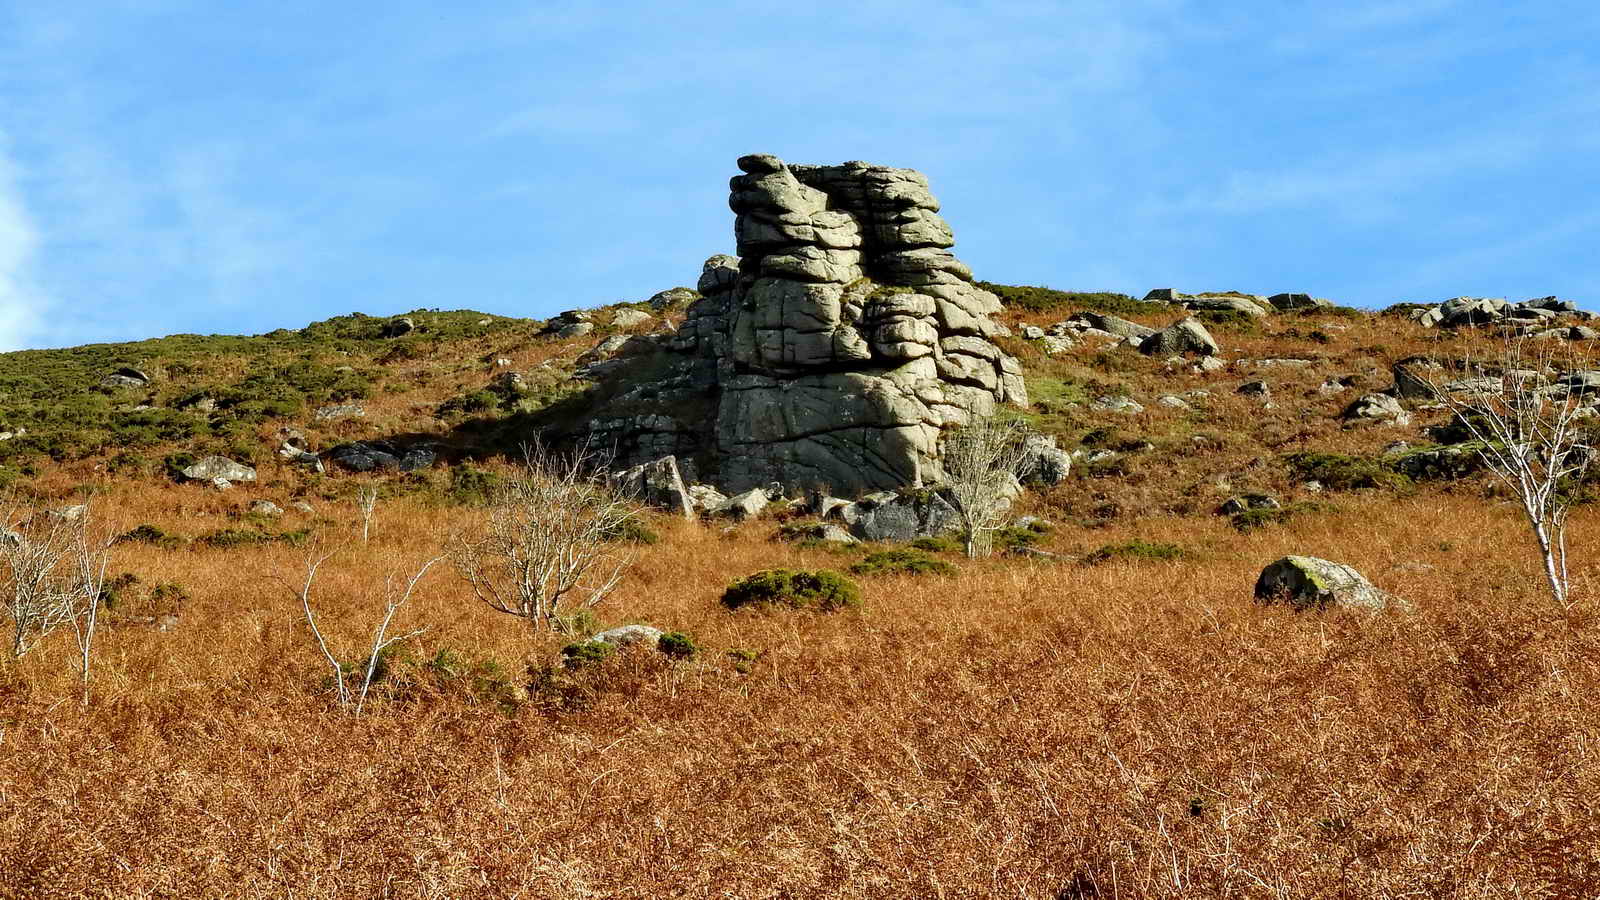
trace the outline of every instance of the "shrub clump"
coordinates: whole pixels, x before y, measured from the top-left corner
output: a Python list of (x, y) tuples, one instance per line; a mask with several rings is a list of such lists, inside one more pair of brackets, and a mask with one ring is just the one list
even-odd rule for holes
[(699, 652), (699, 647), (688, 634), (680, 632), (670, 632), (661, 635), (657, 643), (657, 649), (666, 656), (678, 659), (691, 659)]
[(1284, 460), (1293, 473), (1301, 479), (1318, 481), (1327, 488), (1337, 490), (1372, 488), (1403, 490), (1411, 486), (1411, 480), (1376, 459), (1310, 451), (1288, 454)]
[(1125, 294), (1110, 292), (1088, 292), (1060, 291), (1046, 287), (1005, 285), (979, 281), (977, 286), (994, 294), (1009, 308), (1035, 313), (1049, 313), (1085, 310), (1122, 316), (1135, 315), (1159, 315), (1168, 311), (1163, 304), (1143, 302)]
[(751, 604), (776, 604), (798, 609), (813, 609), (828, 611), (857, 606), (861, 603), (859, 587), (849, 578), (832, 570), (804, 570), (772, 569), (755, 573), (735, 582), (726, 589), (721, 599), (722, 604), (732, 610)]
[(956, 573), (956, 567), (943, 560), (937, 559), (918, 549), (898, 548), (869, 554), (861, 560), (849, 567), (850, 573), (858, 575), (886, 575), (897, 574), (920, 575), (931, 574), (948, 576)]
[(569, 668), (575, 669), (601, 662), (610, 657), (617, 649), (611, 644), (603, 641), (587, 640), (568, 644), (560, 651), (565, 665)]
[(945, 535), (920, 537), (910, 542), (909, 547), (927, 552), (940, 553), (959, 552), (963, 550), (961, 543), (953, 538)]
[(1331, 511), (1333, 507), (1329, 504), (1316, 501), (1305, 501), (1274, 508), (1262, 508), (1250, 509), (1234, 514), (1230, 519), (1232, 526), (1240, 532), (1247, 533), (1266, 527), (1281, 524), (1294, 517), (1306, 513)]
[(1128, 542), (1104, 545), (1091, 553), (1083, 560), (1087, 564), (1097, 564), (1118, 559), (1137, 560), (1172, 561), (1182, 558), (1185, 554), (1182, 548), (1177, 545), (1163, 542), (1150, 542), (1139, 538)]
[(115, 540), (119, 543), (145, 543), (163, 549), (175, 549), (185, 544), (185, 539), (180, 536), (167, 533), (158, 527), (148, 523), (144, 523), (118, 536)]

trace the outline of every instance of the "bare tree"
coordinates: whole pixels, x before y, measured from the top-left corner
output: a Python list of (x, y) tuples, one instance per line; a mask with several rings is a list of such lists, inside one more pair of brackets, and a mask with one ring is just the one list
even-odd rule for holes
[(356, 504), (362, 518), (362, 543), (368, 543), (370, 532), (370, 525), (374, 515), (377, 504), (379, 492), (376, 486), (368, 484), (358, 487), (356, 493)]
[(616, 588), (632, 558), (617, 548), (616, 537), (638, 510), (627, 498), (608, 486), (603, 460), (585, 447), (563, 457), (536, 443), (524, 448), (524, 464), (495, 491), (480, 534), (458, 536), (451, 544), (450, 555), (460, 575), (471, 585), (477, 597), (496, 610), (528, 620), (531, 624), (565, 632), (571, 628), (564, 615), (568, 609), (594, 607)]
[(12, 630), (10, 648), (13, 659), (21, 659), (49, 634), (64, 626), (72, 626), (77, 646), (83, 704), (89, 701), (93, 644), (97, 633), (99, 609), (111, 543), (95, 533), (88, 504), (59, 511), (12, 504), (4, 512), (5, 529), (0, 534), (0, 558), (6, 609)]
[[(1538, 341), (1508, 336), (1493, 364), (1476, 363), (1469, 358), (1462, 367), (1467, 372), (1482, 371), (1486, 375), (1434, 387), (1437, 398), (1455, 414), (1455, 422), (1473, 438), (1479, 459), (1517, 499), (1539, 551), (1552, 599), (1565, 609), (1571, 605), (1566, 529), (1575, 489), (1591, 465), (1593, 453), (1582, 423), (1596, 414), (1584, 397), (1590, 386), (1578, 374), (1584, 367), (1570, 345), (1558, 350), (1551, 340)], [(1546, 381), (1547, 374), (1565, 373), (1554, 385)]]
[(1026, 458), (1027, 426), (1017, 418), (975, 417), (944, 441), (943, 463), (950, 495), (961, 525), (966, 555), (971, 558), (987, 556), (993, 552), (993, 533), (1003, 527), (1005, 516), (1018, 489), (1017, 476)]
[[(319, 569), (334, 553), (308, 557), (303, 583), (295, 590), (305, 619), (320, 652), (329, 667), (339, 706), (350, 711), (357, 717), (361, 715), (384, 653), (391, 646), (424, 633), (426, 628), (417, 629), (398, 635), (389, 635), (388, 630), (395, 616), (411, 598), (417, 585), (432, 566), (444, 557), (431, 558), (402, 583), (395, 575), (386, 578), (383, 591), (384, 611), (374, 631), (370, 648), (362, 672), (350, 673), (332, 651), (317, 621), (311, 602), (311, 592)], [(352, 674), (360, 674), (358, 688), (353, 688), (349, 679)]]

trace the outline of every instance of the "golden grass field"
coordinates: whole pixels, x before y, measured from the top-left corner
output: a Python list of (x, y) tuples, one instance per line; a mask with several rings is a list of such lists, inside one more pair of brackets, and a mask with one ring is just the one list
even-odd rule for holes
[[(381, 502), (366, 546), (351, 502), (314, 496), (315, 514), (288, 513), (280, 527), (314, 526), (315, 547), (176, 548), (116, 544), (112, 570), (187, 588), (174, 630), (116, 623), (148, 608), (114, 612), (97, 649), (91, 702), (79, 705), (70, 639), (59, 635), (20, 663), (0, 665), (0, 897), (1118, 897), (1600, 897), (1600, 544), (1591, 507), (1574, 515), (1575, 606), (1552, 607), (1517, 512), (1475, 483), (1404, 493), (1338, 492), (1331, 510), (1245, 534), (1209, 512), (1221, 495), (1210, 479), (1292, 493), (1271, 450), (1372, 448), (1416, 429), (1341, 430), (1329, 417), (1351, 398), (1305, 397), (1328, 372), (1413, 351), (1415, 340), (1368, 351), (1384, 323), (1366, 323), (1315, 369), (1271, 374), (1278, 407), (1268, 416), (1231, 393), (1250, 373), (1173, 380), (1147, 359), (1120, 376), (1145, 400), (1164, 385), (1214, 388), (1215, 453), (1171, 453), (1120, 478), (1079, 479), (1029, 503), (1060, 523), (1045, 545), (1062, 560), (958, 559), (955, 577), (863, 577), (863, 608), (835, 614), (724, 609), (717, 600), (730, 580), (772, 566), (843, 568), (852, 557), (775, 542), (770, 520), (733, 527), (650, 519), (663, 541), (642, 547), (626, 581), (596, 613), (602, 624), (641, 622), (692, 634), (702, 652), (687, 662), (634, 652), (555, 680), (541, 679), (565, 641), (482, 606), (446, 564), (432, 570), (396, 627), (428, 629), (359, 720), (335, 707), (292, 588), (310, 552), (338, 548), (312, 592), (325, 629), (343, 657), (362, 656), (387, 573), (409, 574), (482, 511), (404, 497)], [(188, 536), (228, 526), (251, 496), (288, 500), (287, 474), (225, 494), (151, 480), (105, 480), (86, 462), (40, 479), (44, 492), (95, 482), (94, 514), (115, 532), (146, 522)], [(1260, 568), (1287, 552), (1345, 561), (1414, 606), (1413, 614), (1297, 613), (1251, 599)], [(1183, 546), (1178, 561), (1076, 562), (1089, 549), (1137, 537)], [(1117, 425), (1133, 433), (1186, 438), (1175, 415), (1151, 410)], [(444, 649), (483, 676), (433, 677), (424, 662)], [(1241, 342), (1259, 356), (1271, 336)]]

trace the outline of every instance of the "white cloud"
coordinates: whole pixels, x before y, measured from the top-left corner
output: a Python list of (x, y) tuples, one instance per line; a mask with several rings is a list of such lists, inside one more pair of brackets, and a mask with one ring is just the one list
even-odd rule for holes
[(46, 301), (31, 281), (30, 270), (39, 242), (37, 230), (22, 199), (16, 167), (7, 154), (5, 136), (0, 133), (0, 350), (11, 350), (27, 346), (28, 339), (36, 332)]

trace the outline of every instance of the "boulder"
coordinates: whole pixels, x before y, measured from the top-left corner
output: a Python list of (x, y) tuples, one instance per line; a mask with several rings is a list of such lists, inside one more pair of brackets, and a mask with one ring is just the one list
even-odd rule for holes
[(1414, 367), (1403, 362), (1394, 364), (1392, 371), (1395, 383), (1392, 392), (1400, 398), (1422, 400), (1433, 400), (1439, 392), (1428, 379), (1419, 374)]
[(712, 486), (701, 484), (694, 484), (687, 487), (687, 492), (694, 509), (701, 512), (711, 513), (727, 501), (728, 497)]
[(1259, 380), (1244, 383), (1238, 388), (1236, 392), (1242, 395), (1252, 396), (1264, 398), (1269, 397), (1271, 393), (1270, 387), (1266, 381)]
[(1346, 565), (1314, 557), (1290, 555), (1273, 562), (1262, 571), (1255, 585), (1255, 599), (1265, 603), (1286, 602), (1296, 610), (1323, 609), (1330, 607), (1382, 610), (1392, 605), (1403, 606), (1397, 599), (1379, 590), (1357, 571)]
[(654, 317), (644, 311), (633, 308), (624, 307), (615, 311), (612, 316), (611, 323), (613, 327), (622, 328), (629, 328), (653, 321)]
[(1113, 315), (1090, 312), (1081, 312), (1067, 320), (1065, 324), (1083, 326), (1077, 330), (1092, 329), (1102, 331), (1120, 337), (1130, 337), (1142, 340), (1155, 332), (1155, 329)]
[(1159, 288), (1150, 290), (1143, 298), (1144, 302), (1163, 303), (1171, 303), (1176, 301), (1183, 296), (1174, 289), (1170, 288)]
[(187, 480), (210, 481), (220, 478), (230, 482), (241, 481), (255, 481), (257, 476), (255, 468), (235, 462), (224, 457), (212, 455), (206, 457), (183, 469), (182, 474)]
[[(689, 288), (680, 286), (661, 291), (653, 295), (646, 301), (653, 310), (659, 312), (686, 305), (699, 298), (700, 294)], [(735, 272), (738, 267), (735, 260)]]
[(129, 367), (119, 368), (108, 374), (101, 380), (100, 385), (108, 387), (136, 387), (148, 385), (151, 381), (150, 376), (141, 370)]
[(880, 492), (861, 498), (840, 511), (840, 515), (853, 535), (863, 540), (905, 542), (921, 537), (935, 536), (959, 530), (959, 519), (954, 507), (937, 492), (927, 489), (910, 492)]
[(1141, 413), (1145, 410), (1141, 404), (1129, 397), (1112, 395), (1097, 397), (1088, 405), (1091, 410), (1099, 412), (1112, 412), (1129, 415)]
[(566, 339), (581, 337), (593, 332), (595, 326), (592, 322), (582, 321), (564, 325), (558, 329), (554, 333), (557, 338)]
[(325, 471), (325, 467), (319, 455), (307, 451), (286, 442), (278, 449), (278, 455), (289, 463), (305, 467), (316, 473), (321, 473)]
[(395, 470), (407, 472), (429, 467), (436, 461), (437, 455), (431, 447), (424, 445), (401, 446), (389, 441), (378, 440), (342, 444), (327, 451), (326, 456), (339, 466), (353, 472), (369, 472), (381, 470)]
[(653, 462), (633, 467), (612, 476), (613, 487), (626, 495), (638, 498), (641, 502), (679, 514), (688, 519), (694, 518), (694, 502), (684, 484), (675, 457), (667, 456)]
[(1276, 309), (1285, 311), (1331, 307), (1333, 304), (1329, 301), (1320, 298), (1316, 298), (1304, 293), (1279, 293), (1269, 297), (1268, 302)]
[(1256, 318), (1267, 317), (1270, 306), (1266, 308), (1249, 298), (1229, 295), (1201, 295), (1186, 299), (1182, 302), (1186, 308), (1193, 311), (1237, 312)]
[(1214, 356), (1221, 351), (1219, 346), (1199, 320), (1193, 317), (1188, 317), (1144, 338), (1138, 348), (1141, 353), (1152, 356), (1165, 356), (1173, 354), (1198, 354), (1204, 356)]
[(1446, 302), (1439, 307), (1440, 325), (1449, 328), (1491, 324), (1505, 318), (1508, 311), (1508, 304), (1503, 299), (1458, 297)]
[(791, 534), (798, 539), (843, 545), (850, 545), (859, 543), (858, 539), (851, 535), (844, 527), (832, 522), (819, 522), (792, 529)]
[(414, 320), (409, 317), (397, 317), (386, 322), (379, 333), (382, 338), (396, 338), (407, 334), (416, 329)]

